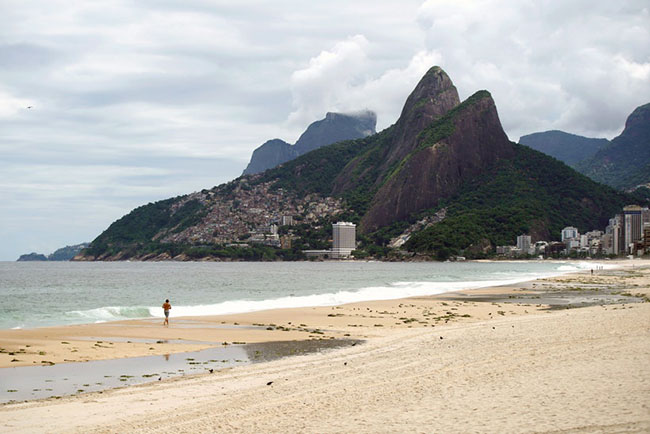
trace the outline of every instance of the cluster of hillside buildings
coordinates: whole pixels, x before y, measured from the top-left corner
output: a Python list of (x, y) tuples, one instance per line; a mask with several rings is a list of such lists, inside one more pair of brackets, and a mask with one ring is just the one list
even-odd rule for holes
[(594, 230), (581, 234), (577, 228), (569, 226), (562, 229), (560, 242), (550, 242), (540, 240), (533, 242), (530, 235), (523, 235), (517, 236), (517, 246), (497, 246), (497, 255), (501, 256), (512, 257), (531, 255), (542, 255), (548, 257), (576, 255), (581, 256), (635, 255), (642, 255), (650, 252), (650, 210), (636, 205), (630, 205), (623, 208), (623, 212), (610, 219), (608, 224), (604, 231)]
[(343, 207), (339, 199), (312, 194), (299, 197), (280, 188), (271, 188), (271, 183), (250, 184), (245, 178), (234, 185), (230, 192), (217, 192), (206, 190), (188, 195), (173, 205), (172, 212), (180, 209), (187, 203), (193, 200), (199, 201), (205, 208), (205, 214), (200, 222), (178, 232), (172, 231), (157, 236), (160, 241), (170, 243), (213, 244), (234, 245), (260, 244), (285, 248), (290, 248), (291, 237), (281, 236), (278, 232), (278, 227), (300, 223), (313, 224), (323, 217), (334, 215), (343, 212)]

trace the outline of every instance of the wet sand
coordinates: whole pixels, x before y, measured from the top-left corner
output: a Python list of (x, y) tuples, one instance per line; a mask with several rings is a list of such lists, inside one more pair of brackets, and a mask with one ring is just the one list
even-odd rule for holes
[[(0, 332), (0, 366), (34, 366), (46, 361), (58, 364), (70, 361), (171, 354), (214, 347), (216, 343), (310, 340), (317, 346), (325, 340), (356, 339), (367, 341), (362, 345), (283, 359), (257, 365), (232, 366), (220, 371), (110, 391), (80, 394), (59, 399), (1, 406), (2, 428), (13, 431), (40, 431), (39, 417), (51, 412), (59, 413), (61, 422), (48, 426), (48, 431), (146, 431), (153, 430), (187, 432), (199, 430), (286, 432), (339, 432), (432, 431), (493, 431), (510, 432), (564, 430), (617, 432), (650, 430), (650, 302), (650, 272), (647, 261), (634, 261), (635, 267), (569, 275), (510, 287), (499, 287), (399, 300), (368, 302), (332, 307), (274, 310), (232, 316), (174, 319), (168, 329), (151, 320), (80, 326)], [(110, 418), (112, 406), (121, 406), (123, 401), (129, 406), (118, 422)], [(166, 410), (177, 416), (162, 425), (150, 425), (147, 421), (164, 419)], [(74, 411), (89, 411), (89, 417), (80, 422), (72, 416)]]

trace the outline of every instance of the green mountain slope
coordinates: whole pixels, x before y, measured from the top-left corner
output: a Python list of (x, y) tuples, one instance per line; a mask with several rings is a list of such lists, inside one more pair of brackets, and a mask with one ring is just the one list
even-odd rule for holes
[(584, 160), (592, 157), (601, 149), (609, 144), (609, 140), (602, 138), (589, 138), (556, 130), (540, 132), (523, 136), (519, 139), (519, 143), (556, 158), (573, 167), (578, 163)]
[(617, 137), (612, 140), (610, 144), (595, 154), (592, 158), (582, 162), (576, 166), (578, 170), (595, 180), (619, 189), (630, 189), (642, 184), (650, 184), (650, 103), (635, 109), (627, 119), (624, 131)]
[[(370, 254), (385, 254), (390, 239), (400, 234), (412, 224), (445, 208), (447, 218), (413, 234), (404, 247), (413, 252), (425, 253), (443, 259), (454, 253), (476, 258), (491, 253), (497, 244), (512, 244), (517, 235), (528, 232), (536, 239), (557, 239), (563, 226), (572, 225), (583, 231), (604, 227), (608, 219), (634, 198), (593, 181), (553, 158), (508, 140), (501, 126), (494, 102), (488, 91), (479, 91), (462, 103), (449, 77), (439, 67), (433, 67), (424, 77), (407, 100), (399, 119), (394, 125), (375, 135), (325, 146), (261, 174), (243, 177), (214, 188), (138, 208), (112, 225), (84, 252), (87, 259), (170, 258), (192, 259), (204, 256), (255, 259), (299, 259), (303, 248), (327, 248), (331, 234), (329, 224), (340, 219), (358, 223), (360, 248)], [(281, 226), (279, 234), (292, 242), (279, 248), (279, 236), (268, 242), (270, 224), (278, 224), (286, 215), (295, 217), (297, 226)]]
[(452, 255), (463, 254), (470, 257), (480, 257), (484, 255), (483, 248), (513, 243), (516, 235), (529, 234), (535, 239), (549, 240), (557, 239), (562, 228), (566, 226), (577, 226), (581, 232), (604, 227), (610, 217), (619, 212), (625, 204), (630, 203), (633, 199), (604, 185), (598, 184), (551, 157), (521, 145), (513, 144), (515, 155), (511, 160), (502, 160), (478, 177), (464, 184), (459, 194), (440, 206), (447, 206), (447, 217), (444, 221), (414, 235), (405, 245), (408, 250), (420, 252), (434, 252), (441, 260)]

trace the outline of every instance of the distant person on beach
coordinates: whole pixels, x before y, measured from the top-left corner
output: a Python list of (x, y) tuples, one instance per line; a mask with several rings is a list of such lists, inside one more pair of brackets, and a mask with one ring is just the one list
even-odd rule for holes
[(171, 307), (171, 304), (169, 303), (169, 299), (166, 299), (164, 305), (163, 303), (162, 307), (164, 311), (165, 319), (163, 325), (169, 325), (169, 315)]

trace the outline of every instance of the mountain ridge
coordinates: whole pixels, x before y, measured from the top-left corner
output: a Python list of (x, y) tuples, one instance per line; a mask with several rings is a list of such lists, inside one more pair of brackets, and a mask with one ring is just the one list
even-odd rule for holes
[(558, 130), (547, 131), (528, 134), (520, 137), (518, 143), (522, 144), (544, 153), (560, 160), (573, 167), (580, 162), (586, 159), (593, 157), (599, 150), (608, 145), (610, 141), (604, 138), (590, 138)]
[(292, 145), (280, 139), (271, 139), (254, 150), (249, 163), (241, 175), (251, 175), (259, 173), (289, 161), (318, 148), (340, 141), (365, 137), (376, 133), (376, 113), (367, 110), (354, 113), (340, 113), (330, 112), (326, 113), (325, 118), (311, 123), (300, 136), (296, 143)]
[(623, 132), (611, 141), (609, 145), (598, 151), (591, 159), (584, 161), (577, 165), (578, 170), (593, 179), (619, 189), (631, 189), (641, 184), (650, 184), (650, 103), (638, 107), (628, 116)]
[(522, 144), (552, 156), (566, 163), (592, 179), (618, 189), (631, 191), (641, 187), (650, 187), (650, 103), (638, 107), (628, 116), (623, 130), (620, 135), (611, 140), (589, 138), (556, 130), (529, 134), (521, 137), (519, 141)]
[[(244, 176), (211, 189), (139, 207), (114, 223), (95, 240), (79, 259), (196, 259), (201, 257), (258, 260), (303, 259), (302, 250), (327, 248), (331, 237), (330, 224), (341, 219), (359, 224), (359, 249), (370, 255), (381, 257), (389, 253), (388, 242), (419, 219), (434, 215), (445, 215), (437, 223), (415, 234), (405, 245), (409, 251), (444, 259), (457, 253), (480, 258), (493, 252), (496, 245), (524, 233), (557, 238), (562, 227), (572, 225), (586, 231), (601, 226), (633, 198), (590, 180), (554, 158), (509, 141), (501, 125), (495, 103), (488, 91), (479, 91), (461, 103), (452, 82), (442, 69), (433, 66), (426, 74), (406, 101), (400, 117), (395, 124), (374, 135), (324, 146), (262, 173)], [(271, 224), (280, 225), (278, 237), (269, 241)], [(280, 226), (286, 215), (295, 219), (294, 226)]]

